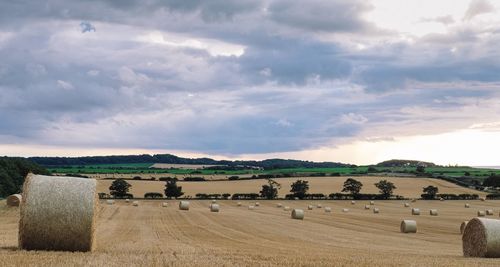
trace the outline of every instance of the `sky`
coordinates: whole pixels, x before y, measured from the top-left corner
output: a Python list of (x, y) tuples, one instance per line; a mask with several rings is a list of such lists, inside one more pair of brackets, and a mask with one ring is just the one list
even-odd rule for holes
[(153, 153), (169, 153), (189, 157), (209, 156), (220, 159), (262, 159), (275, 157), (366, 164), (397, 158), (431, 161), (440, 164), (483, 166), (500, 165), (500, 45), (500, 0), (332, 0), (328, 1), (236, 0), (146, 0), (142, 1), (124, 0), (92, 1), (58, 0), (34, 1), (0, 1), (0, 155), (19, 156), (72, 156)]

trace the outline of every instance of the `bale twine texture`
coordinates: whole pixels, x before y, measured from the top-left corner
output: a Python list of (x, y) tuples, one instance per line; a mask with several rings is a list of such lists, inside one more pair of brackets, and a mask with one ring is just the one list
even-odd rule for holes
[(28, 174), (23, 185), (23, 199), (21, 203), (19, 227), (19, 248), (29, 250), (79, 251), (92, 251), (94, 247), (94, 234), (98, 200), (96, 192), (96, 179), (47, 176)]
[(400, 231), (403, 233), (416, 233), (417, 231), (417, 225), (416, 221), (412, 220), (403, 220), (401, 223), (400, 227)]
[(412, 208), (412, 215), (420, 215), (420, 211), (419, 208)]
[(6, 202), (7, 206), (10, 206), (15, 207), (19, 206), (22, 201), (22, 195), (20, 194), (14, 194), (7, 197)]
[(189, 205), (190, 205), (189, 201), (180, 201), (179, 204), (179, 210), (189, 210)]
[(301, 209), (293, 209), (291, 214), (291, 218), (296, 219), (303, 220), (304, 218), (304, 211)]
[(500, 220), (481, 218), (474, 218), (469, 221), (465, 227), (462, 237), (463, 253), (465, 257), (483, 257), (496, 258), (500, 257)]

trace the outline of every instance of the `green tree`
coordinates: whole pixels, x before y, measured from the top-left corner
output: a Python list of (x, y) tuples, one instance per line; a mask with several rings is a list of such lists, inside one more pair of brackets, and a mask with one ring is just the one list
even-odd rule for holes
[(416, 168), (416, 172), (421, 174), (425, 173), (425, 166), (423, 165), (418, 165)]
[(309, 189), (309, 186), (308, 181), (302, 180), (298, 180), (292, 184), (290, 192), (293, 193), (293, 196), (299, 198), (299, 199), (303, 199)]
[(435, 199), (438, 192), (438, 187), (437, 187), (430, 185), (428, 186), (423, 188), (423, 190), (424, 194), (420, 195), (425, 199)]
[(377, 183), (373, 184), (379, 189), (380, 194), (386, 199), (392, 196), (394, 188), (395, 190), (396, 188), (396, 186), (391, 182), (386, 180), (382, 180)]
[(175, 180), (169, 180), (165, 182), (167, 183), (166, 184), (164, 192), (165, 192), (165, 196), (169, 198), (177, 198), (185, 194), (182, 191), (182, 186), (177, 186), (177, 181)]
[(121, 197), (127, 194), (131, 185), (125, 180), (121, 178), (119, 179), (114, 180), (109, 188), (110, 192), (110, 194), (116, 197)]
[(267, 185), (262, 185), (262, 190), (260, 191), (261, 197), (263, 197), (267, 199), (274, 199), (277, 197), (278, 193), (278, 189), (282, 188), (281, 187), (281, 185), (272, 179), (269, 178), (267, 179), (268, 183)]
[(349, 178), (344, 182), (342, 192), (349, 192), (354, 195), (358, 195), (363, 185), (362, 183), (352, 178)]

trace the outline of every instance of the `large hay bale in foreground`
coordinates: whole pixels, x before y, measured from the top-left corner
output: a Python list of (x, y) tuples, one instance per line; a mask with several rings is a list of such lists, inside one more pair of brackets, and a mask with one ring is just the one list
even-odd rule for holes
[(79, 251), (92, 251), (94, 247), (94, 238), (95, 220), (98, 202), (96, 191), (96, 180), (84, 178), (46, 176), (30, 174), (26, 177), (23, 187), (23, 201), (21, 202), (19, 228), (19, 249), (34, 250)]
[(179, 204), (179, 210), (189, 210), (189, 205), (190, 205), (189, 201), (180, 201)]
[(474, 218), (468, 222), (464, 230), (462, 238), (463, 251), (464, 257), (485, 257), (496, 258), (500, 257), (500, 220), (481, 218)]
[(9, 196), (8, 196), (6, 200), (6, 205), (9, 206), (13, 206), (15, 207), (20, 205), (22, 201), (22, 195), (20, 194), (13, 194)]
[(493, 215), (494, 214), (493, 210), (489, 209), (487, 210), (486, 211), (486, 215)]
[(466, 226), (468, 223), (468, 221), (463, 221), (460, 226), (460, 232), (462, 235), (464, 231)]
[(219, 212), (220, 207), (219, 204), (212, 203), (210, 206), (210, 211), (213, 212)]
[(403, 220), (400, 225), (400, 231), (403, 233), (416, 233), (417, 231), (417, 225), (416, 221), (412, 220)]
[(412, 208), (412, 215), (420, 215), (420, 211), (419, 208)]
[(484, 217), (486, 215), (485, 211), (477, 211), (477, 216), (480, 217)]
[(293, 209), (291, 214), (291, 218), (296, 219), (303, 220), (304, 216), (304, 211), (301, 209)]
[(438, 216), (438, 212), (437, 209), (430, 209), (429, 214), (432, 216)]

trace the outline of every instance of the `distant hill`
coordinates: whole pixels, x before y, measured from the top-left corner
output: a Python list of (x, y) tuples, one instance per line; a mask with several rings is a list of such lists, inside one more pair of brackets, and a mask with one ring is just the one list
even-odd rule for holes
[(29, 172), (46, 175), (50, 174), (45, 168), (38, 165), (26, 159), (22, 158), (0, 157), (0, 197), (5, 197), (11, 194), (18, 193), (20, 192), (24, 179)]
[(240, 165), (249, 166), (261, 167), (265, 169), (290, 168), (324, 168), (347, 167), (353, 167), (356, 165), (333, 162), (317, 162), (286, 159), (270, 159), (259, 161), (239, 161), (217, 160), (209, 158), (184, 158), (169, 154), (159, 154), (153, 155), (145, 154), (143, 155), (107, 156), (71, 157), (32, 157), (28, 159), (44, 166), (58, 166), (79, 165), (102, 164), (146, 163), (189, 164), (212, 165), (219, 165), (236, 166)]
[(391, 159), (393, 160), (384, 161), (377, 164), (376, 165), (376, 166), (383, 167), (415, 167), (419, 165), (424, 165), (427, 167), (434, 167), (437, 165), (435, 164), (430, 162), (426, 162), (413, 160)]

